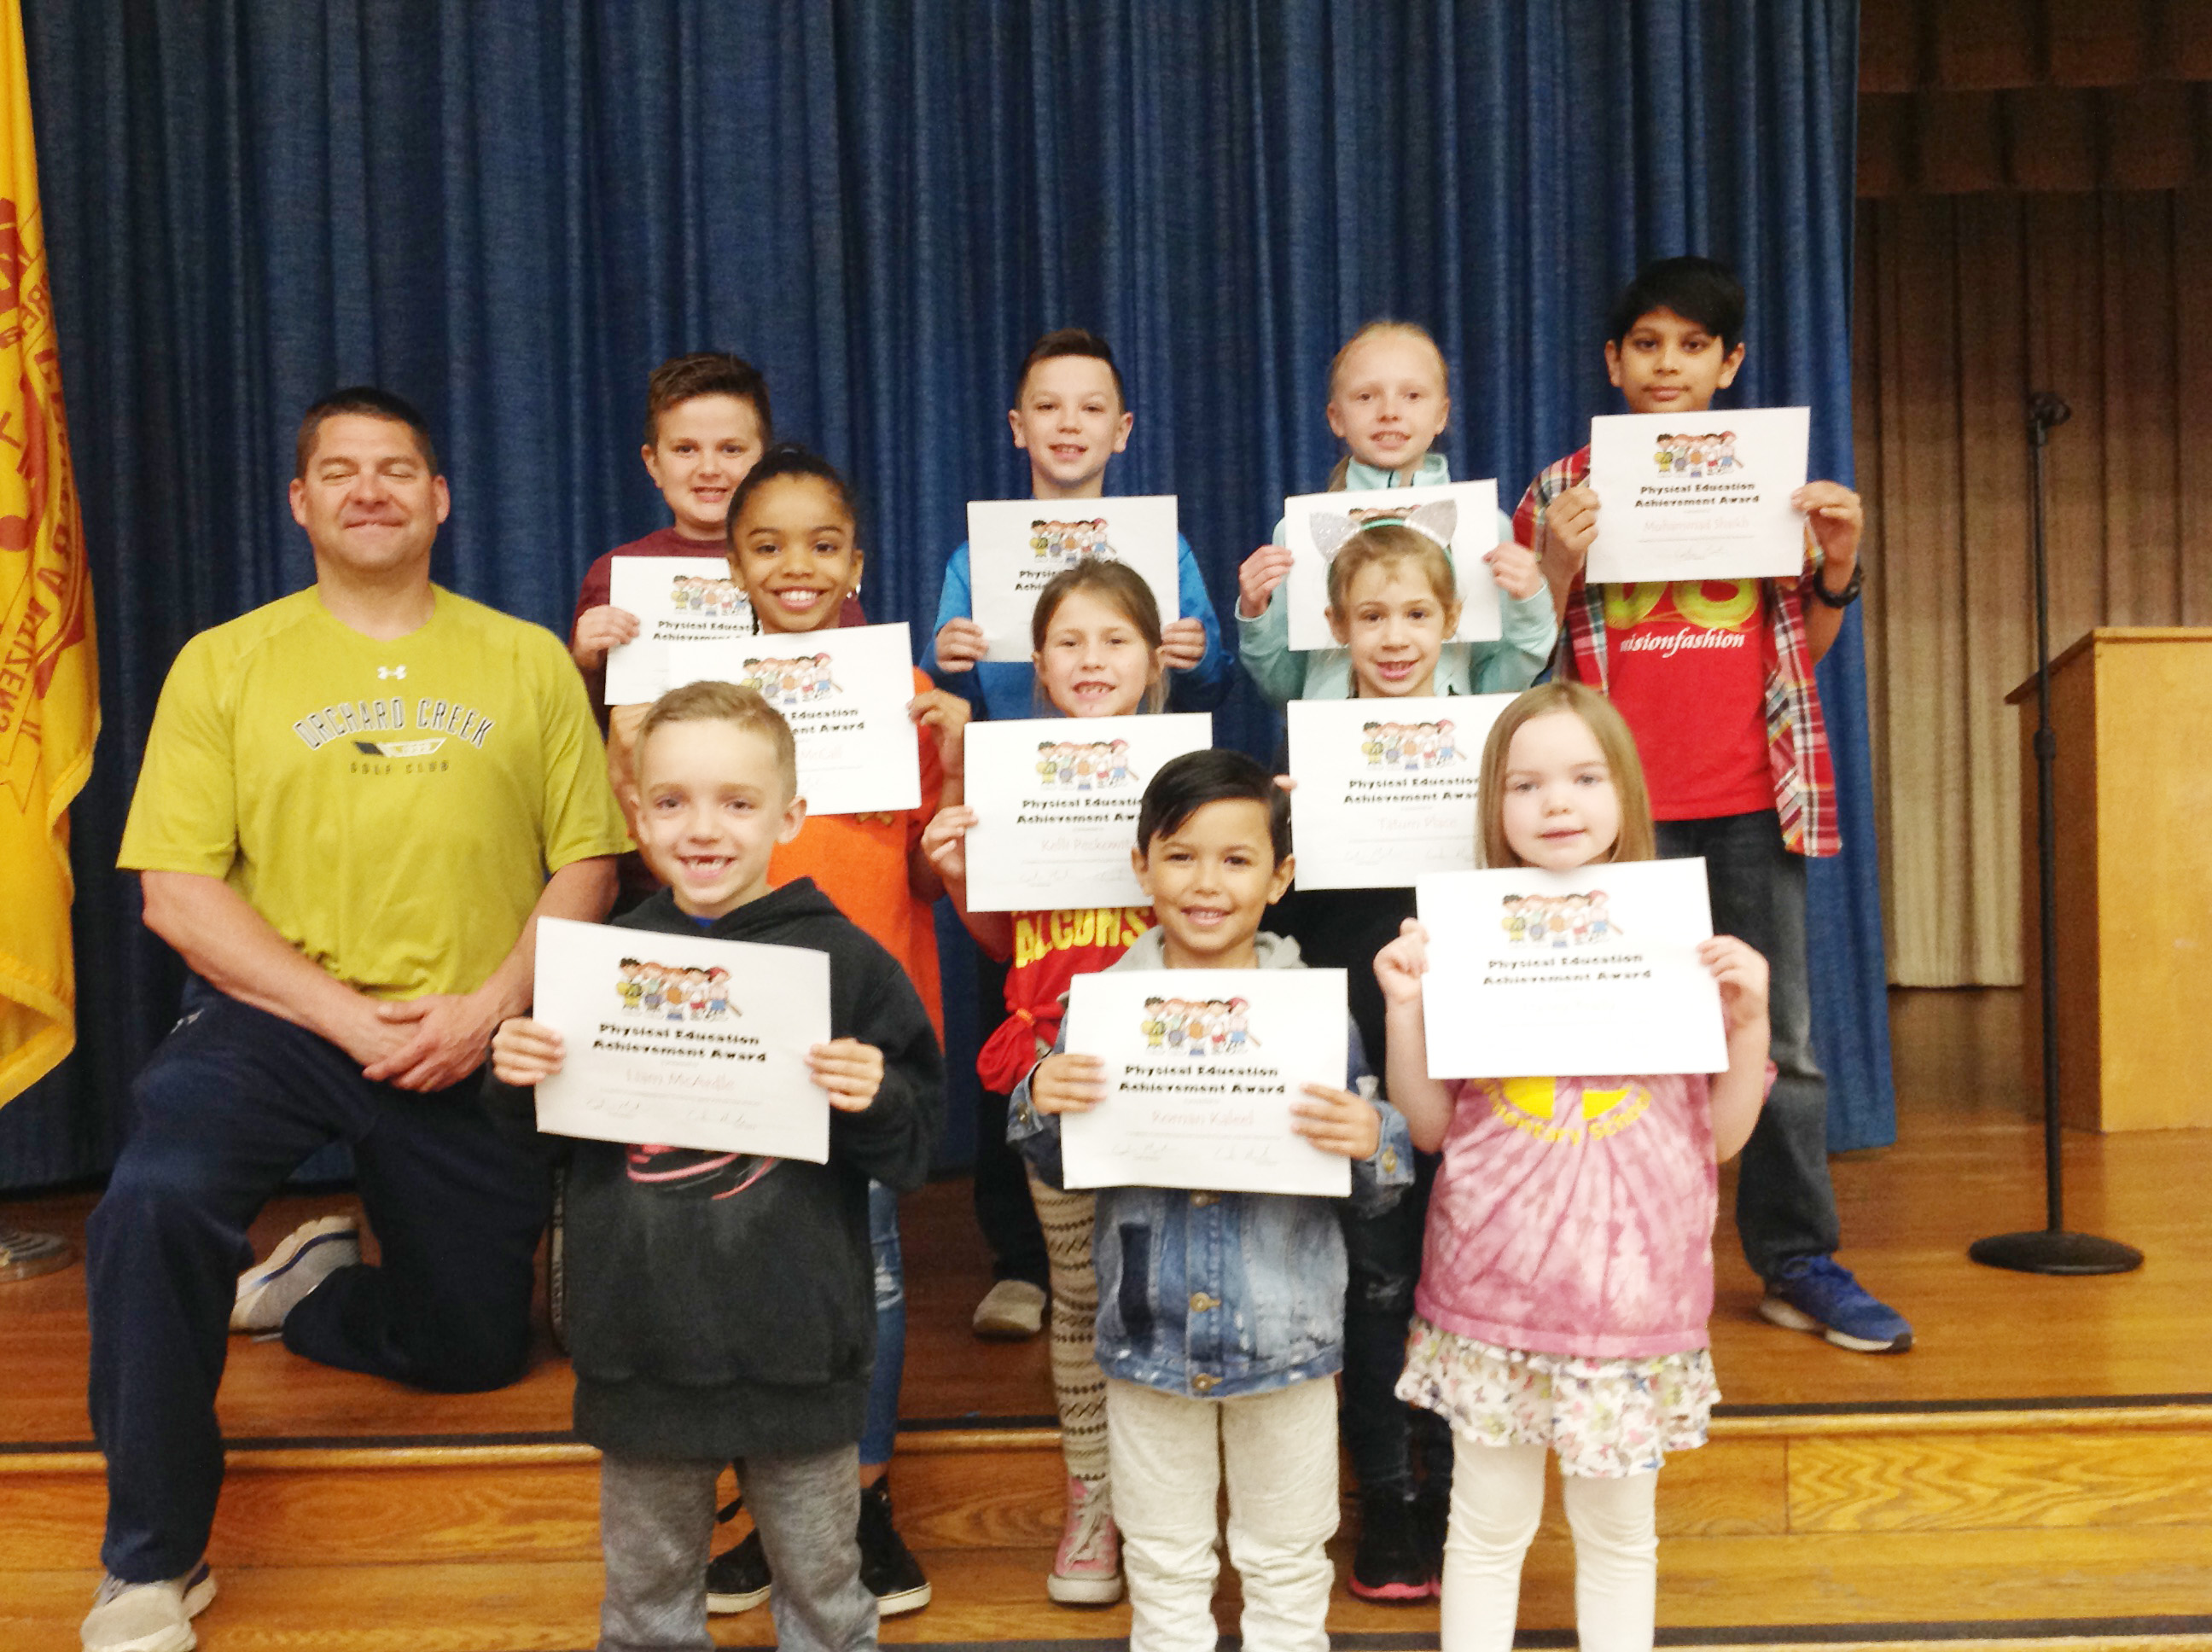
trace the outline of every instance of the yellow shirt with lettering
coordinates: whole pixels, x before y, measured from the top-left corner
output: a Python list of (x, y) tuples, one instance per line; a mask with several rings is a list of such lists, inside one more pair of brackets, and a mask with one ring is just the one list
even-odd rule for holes
[(162, 689), (118, 860), (120, 867), (222, 877), (290, 943), (339, 979), (380, 998), (470, 991), (483, 982), (512, 948), (551, 870), (629, 847), (583, 684), (561, 642), (547, 631), (434, 586), (433, 617), (404, 638), (375, 641), (338, 622), (311, 586), (193, 637), (179, 653)]

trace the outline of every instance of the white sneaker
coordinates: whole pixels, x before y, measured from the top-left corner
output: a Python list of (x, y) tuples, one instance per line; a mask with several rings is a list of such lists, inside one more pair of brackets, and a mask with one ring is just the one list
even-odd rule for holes
[(93, 1607), (81, 1625), (81, 1643), (86, 1652), (190, 1652), (198, 1644), (190, 1620), (206, 1608), (216, 1594), (216, 1583), (204, 1559), (193, 1570), (177, 1579), (132, 1585), (110, 1574), (103, 1580)]
[(357, 1264), (361, 1259), (357, 1218), (341, 1214), (310, 1222), (292, 1231), (263, 1262), (240, 1274), (229, 1325), (231, 1331), (255, 1333), (277, 1331), (292, 1309), (339, 1267)]
[(1035, 1337), (1041, 1330), (1048, 1297), (1043, 1289), (1026, 1280), (1012, 1278), (997, 1281), (979, 1304), (973, 1315), (972, 1330), (978, 1338), (993, 1340), (1024, 1340)]

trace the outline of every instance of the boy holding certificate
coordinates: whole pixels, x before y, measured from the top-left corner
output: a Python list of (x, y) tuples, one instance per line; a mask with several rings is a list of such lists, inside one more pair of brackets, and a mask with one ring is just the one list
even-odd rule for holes
[[(1048, 331), (1035, 343), (1018, 369), (1015, 404), (1007, 414), (1013, 445), (1029, 456), (1032, 497), (1042, 502), (1103, 498), (1104, 475), (1113, 456), (1125, 450), (1133, 422), (1110, 347), (1102, 337), (1079, 327)], [(973, 616), (969, 548), (964, 542), (947, 559), (933, 643), (924, 665), (941, 685), (969, 698), (988, 718), (1018, 719), (1033, 716), (1034, 671), (1028, 664), (985, 662), (986, 638)], [(1169, 701), (1178, 711), (1207, 711), (1220, 706), (1231, 686), (1232, 665), (1221, 644), (1218, 620), (1190, 544), (1177, 536), (1179, 604), (1182, 616), (1164, 627), (1165, 666), (1173, 672)]]
[[(1108, 341), (1084, 328), (1060, 328), (1038, 337), (1018, 368), (1013, 407), (1007, 412), (1012, 442), (1030, 460), (1031, 495), (1041, 502), (1101, 498), (1107, 466), (1125, 448), (1134, 422)], [(1009, 1339), (1035, 1335), (1040, 1328), (1048, 1272), (1048, 1253), (1018, 1157), (1006, 1145), (1000, 1092), (984, 1090), (976, 1112), (975, 1204), (977, 1220), (993, 1254), (994, 1287), (976, 1309), (973, 1322), (979, 1336)], [(964, 542), (951, 553), (945, 569), (934, 635), (923, 664), (939, 685), (966, 697), (981, 716), (1006, 721), (1039, 715), (1034, 667), (1025, 663), (986, 661), (987, 637), (975, 620), (969, 546)], [(1221, 643), (1218, 623), (1191, 547), (1177, 536), (1178, 616), (1162, 627), (1161, 663), (1169, 682), (1168, 703), (1177, 712), (1211, 711), (1223, 703), (1232, 684), (1233, 666)], [(985, 1042), (995, 1033), (1004, 973), (987, 952), (979, 960), (977, 987)]]
[[(613, 565), (636, 557), (723, 559), (727, 510), (732, 494), (774, 437), (769, 389), (757, 367), (732, 354), (701, 350), (668, 358), (648, 376), (641, 461), (672, 516), (671, 524), (602, 554), (586, 568), (574, 606), (569, 652), (583, 677), (606, 739), (610, 777), (618, 800), (626, 799), (633, 783), (634, 742), (645, 705), (610, 706), (605, 696), (608, 653), (640, 636), (640, 617), (612, 601)], [(635, 904), (653, 890), (635, 855), (623, 856), (621, 907)], [(857, 600), (848, 600), (841, 624), (865, 624)]]
[[(1346, 1257), (1334, 1201), (1310, 1196), (1126, 1187), (1099, 1190), (1093, 1244), (1099, 1288), (1096, 1351), (1107, 1378), (1107, 1440), (1136, 1649), (1212, 1643), (1218, 1470), (1226, 1461), (1231, 1554), (1243, 1584), (1243, 1638), (1250, 1646), (1321, 1643), (1334, 1571), (1323, 1546), (1339, 1523), (1335, 1375), (1341, 1365)], [(1109, 971), (1301, 969), (1296, 943), (1259, 931), (1265, 909), (1291, 883), (1288, 799), (1263, 767), (1240, 753), (1216, 750), (1188, 754), (1166, 763), (1146, 790), (1133, 859), (1158, 920)], [(1357, 1091), (1311, 1083), (1292, 1108), (1297, 1133), (1322, 1151), (1351, 1160), (1353, 1205), (1377, 1208), (1396, 1199), (1413, 1175), (1410, 1144), (1399, 1114)], [(1046, 1179), (1060, 1181), (1059, 1115), (1091, 1110), (1107, 1099), (1104, 1060), (1065, 1052), (1065, 1028), (1054, 1050), (1015, 1092), (1008, 1131)], [(1372, 1089), (1355, 1027), (1350, 1028), (1347, 1084)]]
[[(807, 948), (829, 955), (832, 1042), (812, 1048), (808, 1062), (833, 1111), (827, 1164), (661, 1146), (576, 1141), (567, 1197), (568, 1312), (578, 1435), (600, 1449), (606, 1580), (601, 1644), (624, 1647), (706, 1644), (708, 1561), (720, 1469), (732, 1461), (775, 1576), (774, 1610), (781, 1643), (841, 1649), (876, 1643), (877, 1600), (861, 1580), (857, 1456), (874, 1362), (874, 1282), (868, 1211), (870, 1181), (910, 1190), (925, 1180), (942, 1112), (942, 1061), (928, 1017), (901, 965), (804, 878), (771, 890), (769, 858), (805, 822), (789, 727), (756, 693), (703, 682), (665, 695), (645, 716), (639, 736), (640, 847), (665, 888), (616, 922), (623, 928)], [(532, 1085), (561, 1070), (564, 1045), (555, 1028), (520, 1017), (503, 1023), (494, 1041), (494, 1070), (504, 1083)]]
[(635, 556), (720, 558), (731, 494), (773, 439), (769, 387), (757, 368), (733, 355), (697, 351), (663, 361), (648, 378), (642, 462), (671, 513), (672, 525), (603, 553), (587, 569), (580, 586), (572, 622), (570, 652), (603, 714), (604, 674), (610, 649), (634, 641), (640, 631), (637, 616), (611, 603), (612, 563)]
[[(1805, 925), (1806, 858), (1838, 853), (1831, 764), (1813, 667), (1833, 643), (1863, 580), (1857, 557), (1863, 517), (1858, 495), (1834, 482), (1813, 481), (1790, 500), (1805, 516), (1805, 571), (1795, 580), (1683, 580), (1672, 584), (1589, 585), (1583, 574), (1600, 514), (1586, 446), (1544, 470), (1516, 512), (1516, 536), (1539, 553), (1565, 619), (1558, 673), (1607, 694), (1632, 730), (1648, 780), (1660, 855), (1705, 858), (1716, 929), (1741, 938), (1767, 959), (1771, 971), (1772, 1058), (1781, 1074), (1743, 1155), (1735, 1212), (1746, 1256), (1765, 1283), (1764, 1316), (1858, 1352), (1903, 1351), (1911, 1345), (1911, 1327), (1832, 1260), (1841, 1236), (1826, 1158), (1826, 1085), (1812, 1050)], [(1743, 361), (1744, 290), (1726, 268), (1707, 258), (1681, 256), (1647, 264), (1614, 304), (1605, 349), (1608, 374), (1632, 414), (1697, 415), (1734, 380)]]

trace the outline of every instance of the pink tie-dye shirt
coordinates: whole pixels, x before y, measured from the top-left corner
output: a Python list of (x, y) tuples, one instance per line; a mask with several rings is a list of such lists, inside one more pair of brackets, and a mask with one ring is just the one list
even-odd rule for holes
[(1705, 1347), (1713, 1298), (1712, 1242), (1717, 1190), (1707, 1078), (1702, 1075), (1492, 1078), (1462, 1081), (1430, 1206), (1416, 1309), (1438, 1328), (1509, 1350), (1600, 1357), (1642, 1357)]

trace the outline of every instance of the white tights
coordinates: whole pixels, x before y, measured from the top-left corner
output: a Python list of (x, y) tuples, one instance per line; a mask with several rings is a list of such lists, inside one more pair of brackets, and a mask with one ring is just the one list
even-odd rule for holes
[[(1455, 1433), (1449, 1520), (1443, 1567), (1441, 1624), (1443, 1652), (1510, 1652), (1514, 1639), (1522, 1560), (1539, 1525), (1543, 1504), (1546, 1449), (1536, 1445), (1490, 1445)], [(1656, 1473), (1648, 1473), (1620, 1479), (1564, 1477), (1565, 1507), (1575, 1543), (1577, 1629), (1583, 1652), (1650, 1652), (1654, 1638), (1657, 1544), (1654, 1515)]]

